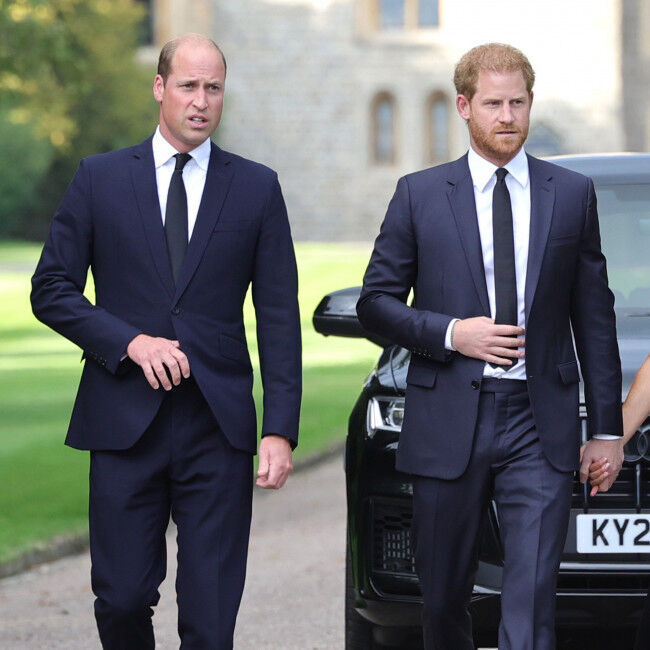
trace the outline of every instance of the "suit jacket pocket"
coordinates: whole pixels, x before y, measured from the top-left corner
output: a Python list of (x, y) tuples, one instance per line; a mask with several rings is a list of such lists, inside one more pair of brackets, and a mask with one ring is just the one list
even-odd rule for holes
[(230, 336), (223, 334), (219, 335), (219, 344), (220, 352), (222, 356), (232, 360), (237, 361), (249, 367), (251, 364), (250, 359), (246, 345), (239, 340)]
[(571, 362), (561, 363), (557, 366), (561, 379), (564, 384), (570, 384), (579, 382), (579, 374), (577, 362), (573, 361)]
[(431, 366), (410, 362), (406, 380), (408, 385), (414, 385), (426, 388), (431, 388), (435, 385), (437, 374), (437, 369)]

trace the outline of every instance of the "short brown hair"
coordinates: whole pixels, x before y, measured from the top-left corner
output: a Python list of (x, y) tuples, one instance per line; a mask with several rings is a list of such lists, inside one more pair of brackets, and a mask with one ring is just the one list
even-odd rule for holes
[(211, 39), (199, 34), (186, 34), (186, 35), (178, 37), (166, 43), (162, 48), (159, 56), (157, 74), (160, 75), (165, 83), (171, 71), (173, 58), (179, 46), (185, 42), (190, 42), (201, 43), (211, 45), (218, 51), (221, 56), (224, 65), (224, 69), (227, 69), (225, 57), (219, 46)]
[(466, 97), (470, 101), (476, 91), (480, 71), (506, 72), (520, 70), (523, 75), (528, 93), (532, 91), (535, 79), (535, 73), (527, 57), (518, 49), (510, 45), (498, 43), (491, 43), (474, 47), (463, 55), (456, 66), (454, 74), (454, 83), (457, 93)]

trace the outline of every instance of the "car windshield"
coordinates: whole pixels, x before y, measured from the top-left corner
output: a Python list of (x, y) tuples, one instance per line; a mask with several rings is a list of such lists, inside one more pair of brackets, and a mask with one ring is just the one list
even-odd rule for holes
[(607, 259), (609, 283), (614, 293), (616, 308), (650, 310), (650, 184), (622, 184), (620, 185), (596, 185), (599, 218), (603, 251)]

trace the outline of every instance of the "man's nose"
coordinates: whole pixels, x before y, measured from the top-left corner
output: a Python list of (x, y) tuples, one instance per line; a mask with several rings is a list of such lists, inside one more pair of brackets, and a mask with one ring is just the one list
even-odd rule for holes
[(499, 118), (502, 123), (513, 123), (513, 116), (511, 108), (508, 103), (504, 103), (501, 109)]
[(202, 89), (198, 89), (194, 97), (194, 101), (193, 102), (197, 109), (202, 110), (206, 109), (207, 105), (206, 92)]

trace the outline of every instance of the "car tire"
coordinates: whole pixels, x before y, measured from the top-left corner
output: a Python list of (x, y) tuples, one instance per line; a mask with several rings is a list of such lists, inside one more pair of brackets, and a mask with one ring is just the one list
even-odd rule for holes
[(346, 564), (345, 587), (345, 650), (376, 650), (377, 648), (373, 640), (373, 625), (359, 615), (355, 608), (355, 591), (353, 578), (349, 545), (346, 540)]

